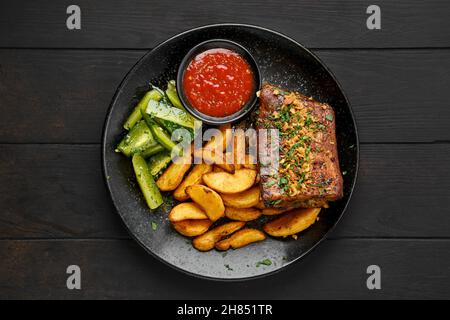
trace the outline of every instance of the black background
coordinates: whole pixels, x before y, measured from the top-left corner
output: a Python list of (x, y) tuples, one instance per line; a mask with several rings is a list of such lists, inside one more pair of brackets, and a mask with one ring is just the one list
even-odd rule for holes
[[(376, 1), (381, 8), (382, 30), (366, 29), (366, 8), (373, 2), (344, 0), (306, 1), (148, 1), (18, 1), (0, 2), (0, 298), (236, 298), (450, 298), (450, 145), (450, 18), (450, 3), (445, 0)], [(142, 55), (161, 41), (181, 31), (200, 25), (221, 22), (251, 23), (283, 32), (312, 49), (333, 71), (344, 88), (355, 113), (361, 141), (361, 162), (358, 182), (348, 211), (330, 238), (301, 262), (274, 276), (249, 282), (223, 283), (201, 280), (174, 271), (148, 255), (130, 239), (113, 208), (102, 179), (100, 157), (101, 132), (107, 109), (116, 88), (128, 70)], [(382, 272), (382, 290), (371, 291), (366, 288), (366, 267), (373, 264), (380, 265)], [(82, 13), (82, 30), (70, 31), (66, 28), (66, 8), (71, 4), (80, 5)], [(73, 263), (82, 268), (82, 291), (66, 289), (66, 267)]]

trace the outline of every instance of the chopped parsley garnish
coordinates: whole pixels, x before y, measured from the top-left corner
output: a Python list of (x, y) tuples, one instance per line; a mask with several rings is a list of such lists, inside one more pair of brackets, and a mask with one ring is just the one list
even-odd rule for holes
[(292, 157), (297, 148), (303, 145), (303, 142), (301, 141), (296, 142), (293, 146), (292, 146), (288, 152), (288, 157)]
[(307, 119), (306, 117), (305, 124), (304, 122), (305, 127), (309, 127), (312, 123), (313, 121), (311, 117), (312, 116), (308, 114)]
[(270, 259), (266, 258), (266, 259), (259, 261), (256, 263), (256, 267), (258, 267), (262, 265), (268, 266), (272, 265), (272, 261)]
[(303, 141), (306, 141), (312, 139), (308, 136), (305, 135), (301, 137), (302, 142)]
[(309, 158), (311, 151), (311, 146), (308, 146), (305, 151), (305, 160), (308, 161), (310, 160), (310, 156)]
[(301, 187), (301, 186), (305, 180), (305, 175), (307, 175), (303, 172), (302, 172), (299, 178), (298, 182), (298, 186)]
[(158, 226), (156, 223), (152, 221), (151, 223), (151, 227), (153, 231), (156, 231)]
[(270, 161), (267, 161), (263, 159), (260, 159), (259, 163), (261, 165), (259, 166), (266, 167), (270, 164)]
[(272, 187), (276, 182), (274, 180), (270, 180), (272, 181), (269, 181), (266, 183), (265, 184), (266, 187)]
[(279, 181), (279, 187), (286, 193), (289, 189), (289, 179), (285, 177), (281, 177)]
[(325, 182), (321, 182), (323, 183), (314, 184), (310, 184), (311, 188), (312, 187), (322, 188), (327, 186), (327, 183)]
[(321, 130), (325, 129), (325, 126), (323, 124), (319, 123), (317, 123), (316, 126), (317, 129)]
[(333, 114), (330, 113), (326, 115), (325, 118), (327, 120), (331, 122), (333, 121)]
[(278, 199), (276, 200), (272, 200), (268, 202), (270, 206), (273, 206), (278, 204), (282, 202), (282, 199)]
[(280, 115), (280, 119), (285, 122), (289, 122), (290, 120), (290, 114), (288, 108), (287, 110), (283, 110), (283, 111)]

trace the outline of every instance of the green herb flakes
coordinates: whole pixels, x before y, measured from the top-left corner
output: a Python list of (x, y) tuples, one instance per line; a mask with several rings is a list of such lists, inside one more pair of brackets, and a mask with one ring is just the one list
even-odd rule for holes
[(271, 206), (274, 206), (282, 202), (282, 199), (276, 199), (278, 200), (273, 200), (269, 201), (269, 205)]
[(272, 261), (270, 259), (266, 258), (266, 259), (259, 261), (256, 263), (256, 267), (258, 267), (262, 265), (268, 266), (272, 265)]

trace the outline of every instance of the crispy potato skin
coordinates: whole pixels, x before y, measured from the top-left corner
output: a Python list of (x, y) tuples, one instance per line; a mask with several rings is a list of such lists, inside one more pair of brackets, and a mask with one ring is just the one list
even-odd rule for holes
[(190, 202), (184, 202), (186, 203), (181, 203), (171, 209), (168, 217), (170, 222), (177, 222), (185, 220), (201, 220), (208, 219), (208, 217), (202, 209), (196, 203)]
[(244, 163), (245, 163), (245, 149), (246, 145), (245, 138), (245, 134), (243, 130), (241, 131), (239, 130), (234, 132), (233, 143), (233, 157), (236, 170), (238, 170), (242, 168)]
[(223, 237), (227, 236), (244, 227), (245, 222), (230, 222), (219, 226), (197, 237), (193, 241), (193, 245), (197, 250), (202, 251), (208, 251), (214, 248), (216, 243), (222, 239)]
[(225, 124), (219, 126), (218, 129), (221, 133), (222, 140), (218, 141), (217, 142), (214, 136), (210, 141), (208, 141), (205, 145), (203, 149), (217, 150), (216, 149), (221, 151), (224, 152), (231, 141), (232, 137), (231, 131), (231, 124)]
[(236, 170), (234, 174), (232, 174), (225, 172), (211, 172), (203, 175), (203, 179), (204, 183), (212, 189), (224, 194), (229, 194), (238, 193), (246, 190), (252, 187), (254, 183), (256, 176), (257, 172), (255, 170), (247, 169), (239, 169), (241, 170)]
[(204, 164), (196, 164), (186, 177), (176, 189), (173, 194), (174, 198), (180, 201), (184, 201), (190, 198), (186, 191), (186, 187), (197, 184), (201, 184), (203, 174), (207, 173), (212, 171), (212, 165)]
[(208, 230), (212, 223), (210, 220), (206, 219), (204, 220), (185, 220), (172, 223), (173, 226), (176, 231), (185, 236), (189, 237), (193, 237), (201, 235), (208, 231)]
[(257, 169), (256, 162), (250, 154), (246, 154), (245, 156), (245, 160), (243, 164), (243, 167), (249, 169), (255, 170)]
[(225, 251), (230, 249), (231, 245), (230, 241), (227, 239), (225, 239), (220, 241), (215, 244), (215, 248), (220, 251)]
[(201, 149), (195, 153), (197, 158), (202, 158), (205, 163), (212, 164), (223, 169), (225, 171), (230, 173), (234, 173), (235, 171), (235, 167), (233, 163), (227, 163), (226, 156), (226, 154), (207, 151), (206, 151), (205, 148)]
[(226, 163), (226, 158), (225, 154), (220, 154), (222, 155), (216, 155), (215, 158), (215, 165), (219, 167), (225, 171), (232, 174), (233, 173), (237, 170), (235, 170), (235, 165), (231, 163)]
[(274, 237), (284, 237), (296, 234), (306, 229), (314, 224), (321, 209), (322, 208), (303, 208), (301, 209), (295, 209), (284, 214), (279, 218), (267, 223), (263, 226), (263, 230), (268, 234)]
[(230, 219), (232, 220), (239, 221), (250, 221), (258, 219), (261, 215), (261, 211), (259, 209), (253, 208), (238, 208), (226, 207), (225, 210), (225, 216)]
[(179, 163), (181, 164), (172, 163), (164, 172), (159, 178), (156, 183), (158, 187), (161, 191), (170, 191), (174, 190), (179, 186), (182, 181), (184, 176), (189, 169), (191, 165), (190, 163)]
[(222, 251), (227, 250), (231, 247), (231, 248), (236, 249), (243, 247), (252, 243), (265, 240), (266, 237), (264, 233), (256, 229), (246, 228), (238, 231), (233, 234), (228, 238), (220, 241), (216, 243), (215, 248)]
[(219, 130), (221, 131), (223, 140), (222, 143), (223, 148), (222, 149), (223, 153), (226, 150), (228, 145), (233, 142), (232, 141), (233, 137), (231, 129), (231, 124), (225, 124), (219, 126)]
[(262, 214), (265, 215), (278, 215), (287, 211), (291, 209), (274, 208), (263, 208), (262, 210)]
[(216, 165), (214, 165), (213, 168), (213, 172), (226, 172), (225, 170), (221, 168)]
[(193, 185), (186, 188), (186, 191), (190, 198), (202, 208), (211, 221), (215, 222), (220, 218), (224, 216), (225, 208), (222, 199), (218, 193), (206, 186), (202, 185)]
[(265, 204), (264, 203), (262, 200), (259, 200), (258, 204), (255, 205), (255, 207), (262, 210), (262, 209), (266, 208)]
[(221, 194), (222, 198), (225, 205), (229, 207), (240, 208), (248, 208), (253, 207), (258, 205), (260, 197), (260, 190), (259, 186), (255, 186), (243, 192), (232, 194)]
[(259, 173), (257, 173), (255, 180), (255, 185), (259, 186), (260, 184), (261, 178)]

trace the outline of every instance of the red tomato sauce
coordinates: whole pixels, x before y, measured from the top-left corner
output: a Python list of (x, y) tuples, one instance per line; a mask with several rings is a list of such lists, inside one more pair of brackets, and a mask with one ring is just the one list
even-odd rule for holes
[(254, 76), (249, 64), (242, 56), (231, 50), (218, 48), (220, 49), (210, 49), (198, 55), (191, 61), (186, 70), (183, 79), (183, 86), (184, 92), (191, 106), (200, 112), (207, 115), (217, 117), (222, 117), (230, 115), (240, 110), (251, 98), (254, 88)]

